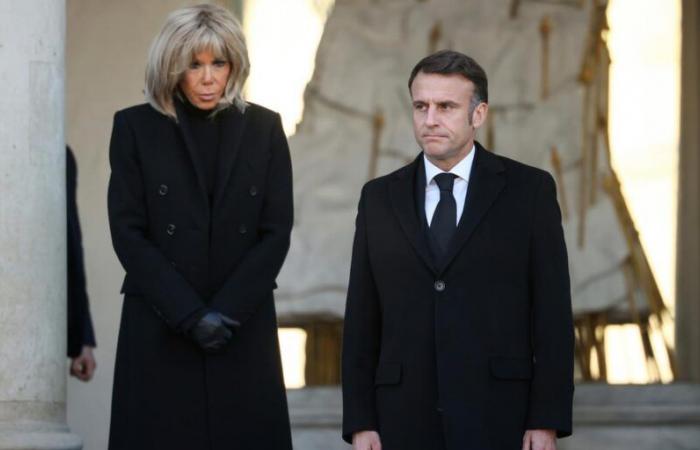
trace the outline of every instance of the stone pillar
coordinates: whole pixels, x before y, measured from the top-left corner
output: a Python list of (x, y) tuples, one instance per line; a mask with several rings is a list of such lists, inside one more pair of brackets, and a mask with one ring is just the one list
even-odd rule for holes
[(2, 0), (0, 6), (0, 141), (0, 450), (72, 450), (81, 448), (80, 438), (68, 432), (65, 415), (66, 377), (66, 259), (64, 93), (65, 0)]
[(697, 126), (700, 121), (700, 32), (700, 3), (696, 0), (683, 0), (682, 8), (681, 98), (678, 209), (676, 315), (676, 339), (679, 379), (687, 381), (700, 382), (700, 303), (700, 278), (696, 275), (700, 262), (700, 130)]

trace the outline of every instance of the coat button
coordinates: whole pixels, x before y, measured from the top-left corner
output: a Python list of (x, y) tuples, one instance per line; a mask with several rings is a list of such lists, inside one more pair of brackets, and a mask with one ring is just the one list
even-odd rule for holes
[(438, 408), (437, 406), (436, 411), (440, 414), (444, 413), (444, 412), (443, 408), (439, 407)]
[(257, 187), (253, 185), (253, 186), (250, 187), (249, 192), (250, 196), (254, 197), (256, 196), (258, 192)]
[(169, 224), (166, 229), (167, 234), (172, 236), (175, 233), (176, 227), (174, 224)]
[(242, 223), (239, 227), (239, 233), (242, 234), (243, 234), (247, 233), (247, 229), (245, 225), (243, 224)]
[(434, 289), (438, 292), (442, 292), (444, 291), (446, 286), (444, 281), (440, 280), (437, 280), (434, 284)]
[(159, 195), (164, 196), (168, 193), (168, 186), (164, 184), (161, 184), (158, 191)]

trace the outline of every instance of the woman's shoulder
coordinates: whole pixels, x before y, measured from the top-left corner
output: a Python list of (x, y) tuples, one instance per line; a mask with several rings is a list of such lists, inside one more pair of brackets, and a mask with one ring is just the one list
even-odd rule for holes
[(115, 114), (115, 116), (122, 116), (128, 118), (136, 118), (140, 119), (149, 118), (166, 118), (166, 116), (159, 112), (155, 109), (148, 103), (144, 103), (135, 105), (119, 110)]
[(261, 105), (254, 103), (250, 102), (246, 102), (245, 115), (252, 118), (259, 120), (270, 121), (274, 121), (278, 119), (279, 115), (278, 113)]

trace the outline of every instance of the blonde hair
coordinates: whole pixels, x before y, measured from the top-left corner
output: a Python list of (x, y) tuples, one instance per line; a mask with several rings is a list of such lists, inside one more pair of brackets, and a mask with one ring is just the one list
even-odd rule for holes
[(171, 13), (150, 47), (145, 74), (145, 98), (157, 111), (177, 120), (174, 104), (174, 96), (180, 96), (178, 86), (194, 55), (203, 51), (211, 51), (218, 57), (230, 62), (231, 70), (224, 93), (215, 110), (219, 111), (233, 105), (244, 111), (247, 104), (242, 96), (242, 87), (249, 73), (249, 63), (245, 39), (240, 24), (233, 14), (223, 7), (211, 4), (203, 4), (195, 6), (182, 8)]

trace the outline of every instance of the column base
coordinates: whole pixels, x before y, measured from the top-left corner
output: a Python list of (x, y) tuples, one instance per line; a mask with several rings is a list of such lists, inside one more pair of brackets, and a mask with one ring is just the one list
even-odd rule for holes
[(82, 450), (82, 440), (78, 435), (72, 434), (67, 426), (54, 423), (38, 422), (32, 422), (10, 423), (0, 423), (0, 450)]

